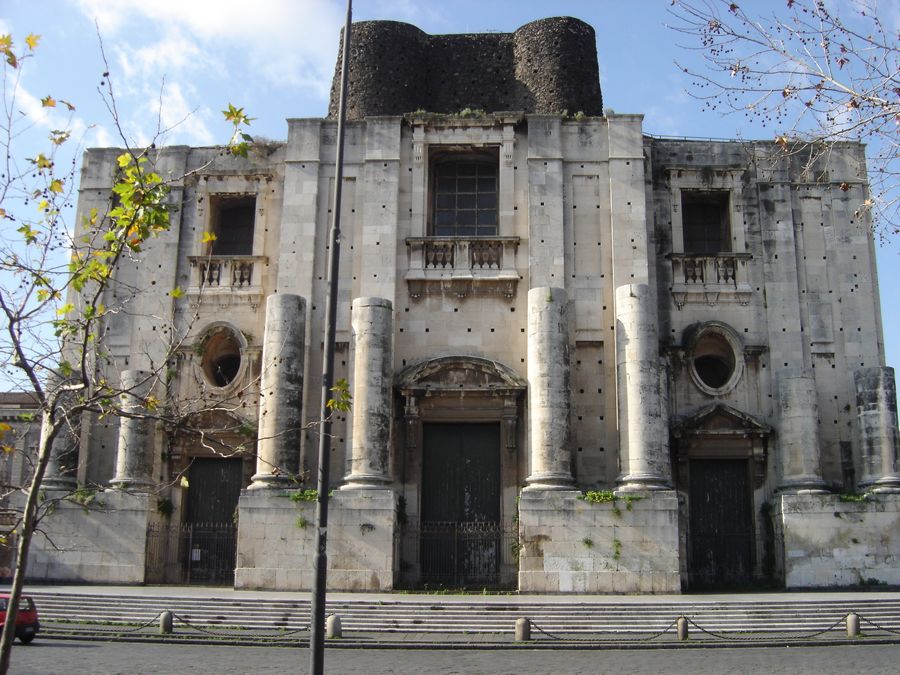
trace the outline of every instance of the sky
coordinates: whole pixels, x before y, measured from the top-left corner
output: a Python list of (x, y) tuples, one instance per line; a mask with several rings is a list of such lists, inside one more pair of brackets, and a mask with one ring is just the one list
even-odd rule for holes
[[(286, 138), (286, 118), (325, 116), (346, 4), (341, 0), (151, 0), (1, 0), (0, 5), (0, 34), (10, 33), (19, 45), (30, 32), (41, 36), (36, 55), (23, 69), (21, 108), (35, 123), (32, 135), (70, 126), (82, 147), (122, 145), (97, 89), (108, 71), (116, 96), (116, 105), (128, 142), (140, 146), (152, 138), (157, 129), (166, 129), (161, 141), (168, 144), (211, 145), (226, 141), (230, 131), (220, 112), (229, 103), (245, 108), (254, 120), (249, 130), (255, 136), (277, 141)], [(509, 32), (530, 21), (554, 15), (574, 16), (592, 25), (596, 32), (604, 106), (618, 113), (643, 113), (645, 133), (669, 136), (772, 139), (774, 131), (749, 124), (744, 118), (703, 111), (700, 103), (686, 92), (689, 83), (674, 61), (693, 63), (698, 54), (682, 46), (686, 39), (668, 28), (670, 0), (557, 0), (553, 2), (529, 0), (355, 0), (353, 20), (388, 19), (412, 23), (428, 33)], [(900, 288), (900, 242), (900, 235), (877, 248), (888, 365), (900, 366), (900, 319), (893, 310), (893, 300)], [(895, 31), (900, 24), (900, 0), (880, 0), (881, 10)], [(40, 99), (48, 95), (71, 102), (77, 108), (70, 118), (61, 108), (41, 109)], [(782, 0), (753, 0), (753, 6), (783, 7)]]

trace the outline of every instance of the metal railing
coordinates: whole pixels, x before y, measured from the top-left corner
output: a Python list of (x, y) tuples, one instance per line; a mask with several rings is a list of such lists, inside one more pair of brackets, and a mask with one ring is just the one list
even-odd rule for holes
[(231, 523), (185, 523), (181, 524), (151, 523), (147, 531), (147, 563), (146, 578), (148, 583), (170, 583), (233, 584), (236, 555), (237, 526)]
[(454, 521), (441, 521), (406, 525), (398, 533), (398, 552), (401, 563), (400, 584), (413, 587), (450, 588), (503, 588), (515, 585), (518, 567), (518, 532), (515, 523)]

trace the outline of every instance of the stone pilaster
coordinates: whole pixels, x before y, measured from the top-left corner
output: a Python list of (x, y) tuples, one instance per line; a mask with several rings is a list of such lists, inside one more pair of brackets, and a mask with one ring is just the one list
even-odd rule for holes
[(825, 484), (821, 476), (820, 459), (819, 422), (816, 383), (812, 368), (788, 368), (781, 371), (778, 376), (780, 423), (779, 429), (781, 470), (780, 491), (792, 493), (820, 493), (825, 491)]
[(141, 416), (147, 413), (145, 399), (152, 388), (152, 373), (140, 370), (126, 370), (121, 373), (120, 384), (120, 409), (123, 414), (120, 418), (117, 450), (116, 473), (110, 484), (113, 488), (141, 492), (148, 491), (152, 485), (152, 454), (150, 450), (151, 437), (149, 420)]
[(302, 409), (306, 300), (298, 295), (282, 293), (271, 295), (267, 298), (261, 382), (256, 471), (250, 488), (283, 487), (291, 485), (299, 469), (300, 446), (302, 430)]
[(860, 456), (862, 468), (859, 486), (877, 492), (900, 492), (900, 467), (898, 463), (898, 424), (895, 377), (893, 367), (871, 367), (856, 369), (854, 376), (856, 391), (858, 425), (860, 440)]
[(354, 300), (351, 310), (351, 320), (355, 343), (355, 354), (353, 372), (352, 438), (349, 459), (349, 471), (344, 489), (380, 487), (390, 483), (391, 412), (393, 359), (393, 315), (392, 304), (387, 298), (365, 297)]
[[(76, 478), (80, 440), (80, 415), (76, 418), (70, 418), (63, 424), (51, 445), (50, 457), (46, 468), (42, 485), (45, 489), (68, 490), (74, 490), (77, 484)], [(50, 377), (47, 386), (48, 393), (71, 382), (74, 378), (64, 378), (61, 374), (53, 372)], [(57, 408), (59, 417), (64, 415), (69, 409), (73, 399), (71, 394), (64, 392), (59, 395)]]
[(530, 425), (530, 449), (531, 473), (527, 480), (529, 490), (573, 489), (574, 483), (571, 471), (571, 450), (569, 446), (570, 426), (570, 397), (569, 380), (570, 376), (567, 295), (564, 289), (552, 287), (536, 287), (528, 292), (527, 364)]
[(668, 489), (672, 486), (668, 442), (669, 438), (666, 383), (659, 356), (659, 346), (654, 301), (648, 284), (629, 284), (616, 288), (616, 339), (618, 412), (621, 474), (618, 479), (619, 489), (626, 491)]

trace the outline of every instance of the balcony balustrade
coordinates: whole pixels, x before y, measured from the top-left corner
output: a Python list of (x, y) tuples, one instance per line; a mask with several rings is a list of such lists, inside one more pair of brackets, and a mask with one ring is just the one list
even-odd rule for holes
[(462, 297), (471, 294), (498, 294), (508, 298), (513, 297), (519, 277), (515, 264), (516, 251), (519, 243), (519, 237), (425, 237), (407, 238), (408, 270), (405, 276), (411, 297), (417, 299), (424, 293), (452, 293)]
[(670, 257), (672, 264), (672, 294), (675, 302), (679, 309), (687, 302), (704, 302), (714, 306), (717, 302), (734, 300), (743, 305), (749, 304), (751, 292), (748, 275), (748, 262), (752, 256), (746, 253), (691, 254), (682, 253), (671, 253)]

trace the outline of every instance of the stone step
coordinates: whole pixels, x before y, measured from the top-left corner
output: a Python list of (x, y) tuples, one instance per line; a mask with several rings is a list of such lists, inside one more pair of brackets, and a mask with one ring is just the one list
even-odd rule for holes
[[(866, 619), (891, 630), (900, 629), (900, 600), (784, 602), (690, 602), (641, 604), (572, 602), (560, 603), (523, 602), (511, 598), (509, 603), (466, 601), (343, 601), (327, 603), (327, 613), (340, 615), (344, 630), (366, 632), (416, 632), (483, 633), (512, 631), (517, 618), (526, 616), (546, 631), (627, 633), (654, 632), (666, 628), (681, 614), (708, 630), (723, 632), (747, 631), (781, 633), (800, 631), (824, 630), (854, 611)], [(161, 611), (168, 610), (194, 625), (258, 629), (296, 629), (309, 624), (309, 600), (241, 599), (237, 600), (180, 596), (150, 597), (68, 594), (40, 591), (28, 591), (36, 600), (43, 623), (73, 621), (114, 623), (141, 623), (153, 620)]]

